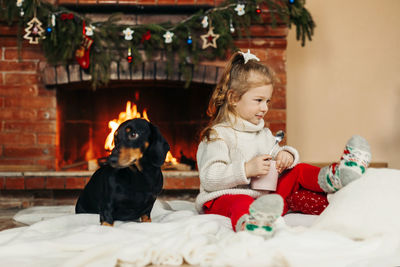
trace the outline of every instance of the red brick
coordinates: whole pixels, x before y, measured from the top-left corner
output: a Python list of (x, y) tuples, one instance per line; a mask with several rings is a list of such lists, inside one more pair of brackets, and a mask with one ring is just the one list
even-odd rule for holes
[(44, 0), (42, 1), (53, 5), (59, 4), (58, 3), (58, 1), (60, 0)]
[(261, 60), (264, 61), (265, 61), (266, 65), (270, 66), (272, 68), (277, 72), (285, 72), (286, 70), (286, 57), (285, 53), (280, 52), (284, 49), (268, 49), (267, 55), (266, 59)]
[(22, 177), (6, 177), (5, 184), (5, 189), (10, 190), (18, 190), (25, 189), (24, 186), (24, 180), (26, 180)]
[[(267, 7), (262, 7), (262, 11), (261, 18), (264, 23), (268, 24), (272, 24), (271, 12), (269, 12)], [(276, 16), (275, 15), (278, 26), (280, 24), (284, 24), (282, 20), (278, 17)]]
[[(80, 3), (78, 4), (97, 4), (97, 0), (74, 0), (77, 1)], [(75, 1), (73, 0), (66, 0), (68, 1)], [(65, 1), (65, 0), (61, 0), (64, 1)]]
[(20, 59), (25, 61), (26, 60), (34, 60), (38, 61), (41, 60), (46, 61), (46, 59), (44, 55), (40, 49), (22, 49), (20, 50), (20, 54), (18, 54), (18, 49), (16, 48), (7, 48), (5, 49), (4, 58), (6, 60), (16, 60)]
[(267, 51), (268, 55), (268, 59), (277, 60), (286, 61), (286, 49), (276, 48), (268, 48)]
[(286, 73), (284, 72), (278, 72), (274, 69), (273, 69), (275, 72), (275, 77), (277, 78), (276, 85), (280, 86), (285, 85), (286, 85), (287, 82), (286, 77)]
[(282, 130), (286, 132), (286, 123), (282, 122), (284, 123), (279, 123), (271, 122), (268, 127), (274, 135), (275, 135), (277, 131)]
[(30, 147), (15, 147), (6, 145), (4, 148), (3, 153), (5, 157), (29, 158), (55, 155), (55, 153), (54, 148), (50, 148), (50, 147), (46, 148)]
[(54, 145), (56, 142), (56, 135), (54, 134), (38, 134), (37, 137), (37, 144), (43, 144)]
[(200, 182), (199, 178), (195, 177), (186, 177), (188, 178), (184, 178), (184, 188), (187, 189), (199, 189), (200, 183)]
[(9, 85), (29, 85), (36, 84), (39, 82), (39, 78), (37, 74), (32, 74), (14, 73), (5, 73), (4, 82), (4, 84)]
[[(60, 5), (65, 4), (77, 4), (78, 2), (78, 0), (59, 0), (58, 2)], [(79, 3), (84, 3), (88, 1), (79, 0)]]
[[(137, 3), (138, 1), (138, 5), (156, 5), (156, 0), (138, 0)], [(175, 1), (173, 0), (170, 1), (171, 4), (175, 4)]]
[(177, 189), (184, 188), (184, 179), (180, 177), (164, 177), (164, 184), (163, 188), (166, 189)]
[(46, 180), (46, 189), (65, 189), (65, 178), (63, 177), (47, 177)]
[(253, 48), (252, 47), (251, 52), (254, 54), (259, 58), (261, 62), (265, 61), (267, 58), (267, 49), (263, 48)]
[(3, 37), (3, 35), (0, 39), (0, 47), (17, 47), (17, 39), (14, 37)]
[(245, 39), (239, 39), (234, 41), (235, 45), (239, 48), (243, 50), (255, 48), (286, 48), (287, 42), (285, 38), (279, 39), (281, 38), (272, 39), (274, 38), (255, 38), (249, 39), (243, 38)]
[(53, 97), (54, 99), (56, 96), (56, 90), (51, 90), (41, 87), (39, 87), (39, 91), (38, 95), (41, 96)]
[[(11, 48), (18, 49), (17, 46), (17, 38), (15, 37), (0, 37), (0, 47)], [(32, 49), (32, 45), (28, 43), (25, 39), (21, 44), (21, 48), (24, 49)]]
[(19, 145), (34, 144), (36, 139), (34, 134), (25, 134), (5, 133), (1, 133), (0, 131), (0, 139), (3, 144), (12, 145), (17, 144)]
[(0, 159), (0, 165), (35, 165), (35, 160), (31, 159), (19, 159), (21, 158), (16, 159), (2, 158), (4, 159)]
[(275, 71), (275, 73), (281, 73), (286, 71), (286, 62), (284, 61), (273, 60), (269, 60), (266, 62), (262, 62), (265, 64)]
[(43, 177), (26, 177), (25, 180), (25, 189), (45, 189), (45, 178)]
[[(4, 74), (0, 73), (0, 85), (3, 85), (4, 83), (3, 75)], [(1, 39), (1, 38), (0, 37), (0, 39)]]
[(39, 96), (41, 97), (33, 97), (35, 98), (25, 97), (21, 98), (15, 97), (8, 97), (5, 102), (5, 106), (8, 107), (14, 107), (35, 108), (56, 108), (56, 99), (53, 97)]
[(18, 31), (18, 27), (14, 22), (14, 24), (10, 26), (8, 25), (0, 24), (0, 31), (1, 35), (16, 35), (16, 34)]
[[(177, 0), (176, 5), (194, 5), (197, 1), (195, 0)], [(172, 1), (165, 0), (158, 0), (158, 4), (169, 4), (171, 3), (167, 3)]]
[(213, 5), (215, 4), (214, 0), (196, 0), (196, 4), (199, 5)]
[(36, 85), (22, 85), (18, 86), (12, 85), (0, 85), (0, 95), (3, 96), (19, 96), (17, 97), (26, 96), (37, 96), (38, 94), (38, 86)]
[[(253, 25), (249, 28), (249, 32), (251, 37), (286, 37), (288, 33), (288, 28), (284, 26), (280, 26), (275, 28), (269, 25), (264, 24), (262, 25)], [(247, 34), (248, 30), (244, 29), (242, 29), (242, 36), (247, 36)]]
[(57, 118), (57, 116), (56, 109), (48, 109), (46, 110), (39, 110), (38, 113), (38, 119), (47, 120), (56, 120)]
[(278, 85), (274, 85), (273, 96), (271, 97), (281, 97), (285, 98), (286, 96), (286, 86), (284, 85), (276, 84)]
[(5, 177), (0, 177), (0, 190), (3, 190), (5, 185)]
[(273, 122), (279, 122), (286, 121), (286, 111), (284, 110), (278, 110), (273, 109), (269, 110), (265, 118), (266, 121)]
[(35, 62), (21, 62), (5, 61), (1, 61), (0, 66), (0, 71), (30, 71), (32, 72), (37, 70), (37, 63)]
[(120, 0), (118, 1), (120, 5), (127, 5), (131, 4), (132, 5), (136, 5), (138, 1), (136, 0)]
[(117, 0), (98, 0), (98, 4), (117, 4)]
[(65, 188), (68, 189), (83, 189), (86, 183), (85, 181), (85, 177), (67, 177), (66, 179), (66, 183)]
[(272, 97), (271, 101), (270, 108), (275, 109), (286, 109), (286, 98), (282, 97)]
[(0, 97), (0, 108), (3, 108), (4, 106), (4, 101), (5, 103), (4, 97)]
[(37, 116), (37, 111), (35, 110), (30, 109), (12, 108), (0, 108), (0, 119), (7, 120), (25, 120), (23, 121), (30, 120), (36, 120)]
[(45, 166), (47, 170), (56, 170), (56, 159), (52, 156), (51, 155), (50, 159), (40, 159), (36, 160), (36, 165), (43, 166)]
[(45, 133), (56, 133), (56, 123), (55, 121), (45, 122), (8, 122), (6, 121), (4, 125), (4, 129), (5, 131), (24, 132)]

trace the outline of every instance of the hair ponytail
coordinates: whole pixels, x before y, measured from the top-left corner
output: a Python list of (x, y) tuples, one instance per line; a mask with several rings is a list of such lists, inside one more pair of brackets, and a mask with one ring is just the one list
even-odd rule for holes
[(211, 97), (207, 111), (207, 115), (212, 118), (214, 118), (220, 107), (228, 102), (227, 96), (230, 85), (231, 79), (231, 74), (232, 66), (239, 63), (240, 59), (243, 63), (243, 58), (240, 53), (235, 53), (228, 62), (226, 66), (223, 74), (219, 82), (216, 86)]

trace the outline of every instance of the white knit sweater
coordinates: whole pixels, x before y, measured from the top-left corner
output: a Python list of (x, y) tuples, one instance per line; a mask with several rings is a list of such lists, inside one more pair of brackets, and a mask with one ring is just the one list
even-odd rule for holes
[[(200, 192), (195, 201), (196, 209), (201, 213), (203, 204), (208, 201), (227, 194), (245, 194), (256, 198), (269, 192), (250, 189), (250, 181), (245, 174), (245, 163), (256, 156), (270, 153), (275, 142), (275, 138), (269, 129), (264, 127), (264, 122), (262, 119), (259, 124), (255, 125), (243, 119), (237, 118), (232, 120), (233, 128), (227, 123), (219, 124), (213, 127), (216, 132), (217, 139), (209, 142), (203, 140), (199, 145), (197, 153), (197, 164), (199, 169), (200, 183)], [(294, 163), (288, 168), (293, 168), (299, 161), (299, 154), (295, 148), (288, 146), (274, 148), (272, 155), (274, 159), (279, 151), (285, 150), (291, 153), (294, 157)]]

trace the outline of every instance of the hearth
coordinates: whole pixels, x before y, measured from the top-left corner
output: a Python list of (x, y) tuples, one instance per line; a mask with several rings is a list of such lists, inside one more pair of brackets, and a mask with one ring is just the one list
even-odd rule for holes
[(170, 145), (172, 156), (191, 167), (191, 169), (195, 169), (195, 156), (197, 148), (199, 132), (207, 122), (207, 118), (205, 114), (210, 94), (213, 86), (208, 84), (192, 83), (189, 88), (184, 88), (183, 83), (171, 81), (115, 81), (104, 87), (100, 87), (95, 90), (82, 83), (72, 83), (57, 87), (57, 125), (59, 148), (58, 155), (59, 169), (66, 170), (80, 170), (87, 169), (87, 163), (108, 156), (109, 150), (104, 147), (107, 136), (110, 132), (108, 125), (110, 121), (117, 119), (121, 112), (126, 112), (128, 101), (130, 105), (130, 111), (140, 113), (137, 115), (143, 117), (143, 112), (147, 113), (148, 119), (158, 127)]

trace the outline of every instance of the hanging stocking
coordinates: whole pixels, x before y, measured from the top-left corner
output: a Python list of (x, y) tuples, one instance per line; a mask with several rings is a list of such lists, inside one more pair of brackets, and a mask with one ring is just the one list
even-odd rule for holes
[(90, 54), (90, 50), (93, 43), (93, 40), (85, 34), (85, 23), (83, 20), (83, 38), (79, 48), (76, 50), (75, 55), (76, 59), (80, 66), (84, 69), (88, 69), (90, 64), (90, 60), (89, 58)]

